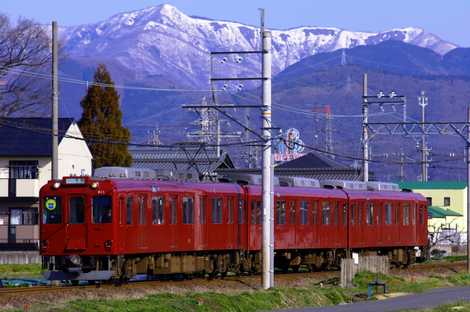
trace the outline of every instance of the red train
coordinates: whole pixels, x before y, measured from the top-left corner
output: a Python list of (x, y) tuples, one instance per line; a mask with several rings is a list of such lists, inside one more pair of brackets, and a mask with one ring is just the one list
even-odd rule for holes
[[(51, 181), (40, 189), (40, 235), (43, 264), (48, 279), (83, 280), (128, 279), (140, 273), (155, 275), (182, 273), (225, 274), (229, 272), (260, 272), (262, 211), (260, 186), (235, 183), (216, 183), (165, 181), (150, 179), (66, 177), (58, 181)], [(331, 183), (330, 187), (303, 187), (275, 186), (275, 267), (282, 270), (297, 270), (301, 265), (313, 270), (336, 266), (349, 252), (383, 254), (388, 254), (392, 262), (399, 265), (413, 263), (417, 249), (422, 250), (427, 244), (427, 208), (425, 198), (418, 194), (401, 191), (381, 191), (380, 183), (372, 184), (377, 190), (352, 190), (345, 182), (340, 189), (337, 184)]]

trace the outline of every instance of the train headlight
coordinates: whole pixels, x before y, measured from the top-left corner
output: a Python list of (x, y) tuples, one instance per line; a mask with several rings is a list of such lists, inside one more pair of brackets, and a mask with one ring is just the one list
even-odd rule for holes
[(53, 188), (56, 189), (58, 189), (60, 186), (61, 185), (60, 182), (54, 182), (53, 184)]
[(93, 189), (96, 189), (98, 186), (98, 182), (94, 182), (91, 184), (91, 188)]

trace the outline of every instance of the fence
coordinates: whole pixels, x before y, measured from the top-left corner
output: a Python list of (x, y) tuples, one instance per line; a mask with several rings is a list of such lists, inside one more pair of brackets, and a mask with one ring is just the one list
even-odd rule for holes
[(341, 264), (341, 287), (346, 287), (344, 288), (352, 287), (352, 281), (355, 275), (359, 272), (368, 271), (373, 273), (377, 273), (388, 274), (390, 266), (388, 256), (359, 256), (349, 259), (342, 259)]

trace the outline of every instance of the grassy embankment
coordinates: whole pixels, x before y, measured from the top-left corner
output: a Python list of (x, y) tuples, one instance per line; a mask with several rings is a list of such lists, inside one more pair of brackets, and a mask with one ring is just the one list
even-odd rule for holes
[(0, 264), (0, 279), (13, 278), (41, 278), (41, 264), (26, 264), (22, 265), (18, 264)]
[[(208, 292), (177, 294), (161, 293), (133, 299), (94, 300), (82, 299), (68, 302), (57, 306), (57, 310), (66, 311), (252, 311), (311, 306), (324, 306), (363, 300), (367, 291), (367, 284), (376, 278), (376, 274), (366, 273), (359, 273), (354, 280), (355, 288), (351, 289), (343, 289), (337, 286), (329, 286), (321, 287), (313, 285), (307, 287), (279, 288), (267, 291), (256, 291), (236, 293), (220, 293)], [(414, 280), (393, 276), (378, 275), (381, 280), (386, 282), (390, 292), (415, 293), (438, 287), (444, 287), (470, 285), (470, 275), (458, 273), (447, 277), (438, 276), (434, 277), (424, 277)], [(41, 310), (46, 306), (37, 305), (30, 311)]]

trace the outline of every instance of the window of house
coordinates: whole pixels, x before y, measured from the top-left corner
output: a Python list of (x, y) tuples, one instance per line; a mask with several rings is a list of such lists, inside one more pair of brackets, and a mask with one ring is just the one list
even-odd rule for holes
[(14, 225), (36, 225), (38, 222), (38, 213), (36, 208), (11, 208), (10, 211), (10, 217), (9, 224)]
[(296, 208), (295, 201), (290, 201), (289, 204), (289, 223), (292, 224), (296, 224)]
[(50, 197), (45, 197), (43, 201), (43, 223), (46, 224), (58, 224), (62, 222), (61, 217), (62, 219), (62, 215), (61, 198), (58, 196), (54, 196)]
[(153, 197), (152, 200), (152, 224), (163, 224), (164, 222), (164, 201), (163, 197), (159, 196), (161, 197)]
[(330, 211), (330, 205), (329, 201), (323, 201), (322, 204), (322, 224), (327, 225), (331, 224), (330, 223), (331, 212)]
[(428, 206), (432, 206), (432, 197), (426, 197), (427, 204)]
[(212, 223), (215, 224), (221, 224), (222, 222), (222, 203), (223, 203), (221, 198), (214, 198), (212, 201)]
[(303, 225), (308, 224), (308, 202), (304, 200), (303, 199), (300, 203), (300, 223)]
[(194, 201), (192, 197), (183, 197), (183, 202), (182, 200), (183, 208), (183, 224), (193, 224), (194, 216), (194, 205), (193, 203)]
[(84, 219), (85, 205), (84, 198), (80, 196), (73, 196), (75, 197), (70, 197), (69, 202), (69, 223), (72, 224), (80, 224), (84, 223), (85, 217)]
[(276, 201), (276, 224), (278, 224), (282, 225), (286, 223), (286, 201), (283, 201), (280, 200)]
[(126, 224), (132, 224), (132, 211), (133, 199), (130, 195), (128, 198), (127, 196), (126, 209)]
[(176, 196), (172, 196), (169, 198), (170, 210), (170, 224), (176, 224), (177, 222), (177, 198)]
[(389, 225), (392, 224), (392, 204), (390, 203), (385, 203), (384, 208), (385, 206), (385, 224)]
[(444, 197), (444, 206), (450, 206), (451, 204), (451, 198), (449, 197)]
[(146, 219), (147, 201), (147, 197), (145, 196), (139, 196), (138, 200), (139, 204), (139, 224), (143, 225), (144, 224), (146, 223)]
[(241, 199), (239, 199), (238, 202), (238, 224), (244, 224), (245, 220), (244, 203), (245, 202)]
[(111, 196), (94, 196), (92, 202), (92, 219), (94, 224), (103, 224), (112, 222), (112, 200)]
[(366, 223), (367, 224), (373, 224), (374, 208), (374, 204), (370, 202), (367, 205)]
[(38, 161), (36, 160), (34, 161), (10, 161), (9, 164), (9, 176), (10, 178), (21, 179), (38, 179)]

